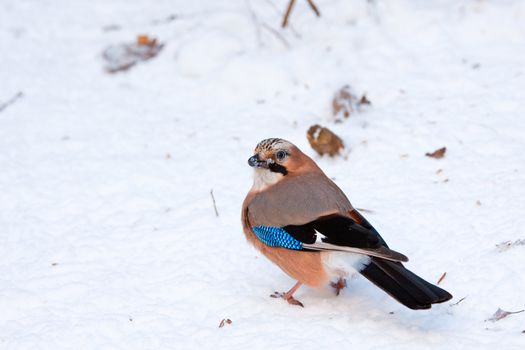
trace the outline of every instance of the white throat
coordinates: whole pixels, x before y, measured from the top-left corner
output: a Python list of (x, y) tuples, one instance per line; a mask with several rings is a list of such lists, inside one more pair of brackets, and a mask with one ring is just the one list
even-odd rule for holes
[(281, 173), (269, 171), (268, 169), (255, 169), (254, 178), (254, 183), (252, 188), (259, 191), (278, 182), (283, 176)]

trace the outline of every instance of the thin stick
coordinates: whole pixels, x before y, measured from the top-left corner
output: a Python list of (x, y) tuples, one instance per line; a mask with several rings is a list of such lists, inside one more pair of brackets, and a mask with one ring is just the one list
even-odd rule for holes
[(210, 193), (212, 200), (216, 216), (217, 217), (219, 217), (219, 214), (217, 208), (216, 203), (213, 192), (213, 189), (211, 189)]
[(437, 282), (437, 285), (439, 285), (443, 280), (446, 276), (447, 274), (447, 272), (444, 272)]
[[(288, 25), (289, 17), (295, 3), (295, 0), (290, 0), (282, 22), (282, 27), (284, 28)], [(311, 8), (315, 13), (317, 17), (321, 16), (320, 12), (317, 7), (313, 1), (314, 0), (307, 0), (308, 3)]]
[(295, 0), (290, 0), (289, 4), (288, 5), (287, 9), (283, 18), (282, 25), (283, 29), (284, 28), (287, 26), (289, 17), (293, 7), (295, 3)]
[[(277, 15), (281, 15), (282, 12), (280, 8), (271, 0), (265, 0), (266, 4), (271, 7)], [(288, 23), (288, 26), (286, 27), (290, 28), (291, 31), (293, 35), (297, 38), (301, 38), (301, 36), (295, 29), (292, 24), (293, 23)]]
[(308, 3), (314, 12), (316, 13), (317, 17), (321, 17), (319, 16), (321, 15), (317, 7), (314, 3), (313, 0), (307, 0)]
[(0, 112), (1, 112), (11, 105), (15, 103), (17, 100), (23, 96), (23, 92), (19, 91), (12, 97), (9, 100), (2, 104), (0, 104)]
[(466, 296), (462, 298), (457, 302), (456, 303), (449, 305), (451, 306), (455, 306), (457, 305), (467, 298), (467, 296)]

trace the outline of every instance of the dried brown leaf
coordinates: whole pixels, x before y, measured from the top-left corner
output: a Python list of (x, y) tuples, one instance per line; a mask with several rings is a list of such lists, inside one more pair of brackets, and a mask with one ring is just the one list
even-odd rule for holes
[(446, 147), (441, 147), (443, 148), (438, 149), (431, 153), (427, 153), (425, 154), (426, 156), (438, 159), (440, 159), (444, 157), (446, 151)]
[(348, 85), (341, 88), (335, 95), (332, 101), (332, 107), (333, 115), (336, 116), (342, 113), (343, 117), (347, 119), (354, 110), (353, 105), (357, 97), (350, 92), (350, 88)]
[(348, 118), (354, 111), (359, 110), (362, 106), (371, 104), (370, 100), (367, 98), (366, 94), (363, 94), (360, 99), (352, 90), (349, 85), (345, 85), (337, 91), (332, 100), (332, 112), (334, 117), (336, 117), (336, 120), (341, 121), (337, 117), (341, 114), (344, 118)]
[(157, 42), (157, 40), (146, 35), (139, 35), (135, 42), (126, 44), (112, 45), (105, 49), (102, 56), (106, 62), (105, 70), (109, 73), (114, 73), (127, 70), (139, 62), (148, 60), (158, 55), (161, 50), (163, 49), (164, 45)]
[(525, 311), (525, 310), (513, 311), (507, 311), (503, 310), (500, 308), (498, 308), (496, 312), (488, 319), (486, 321), (496, 322), (512, 314), (520, 313)]
[(137, 38), (137, 44), (140, 45), (144, 45), (151, 46), (156, 44), (156, 40), (155, 38), (151, 38), (147, 35), (138, 35)]
[(227, 324), (232, 324), (232, 321), (228, 318), (224, 319), (222, 319), (218, 327), (218, 328), (222, 328), (223, 327)]
[(361, 98), (358, 103), (361, 105), (370, 105), (371, 103), (371, 101), (367, 98), (366, 94), (363, 94)]
[(312, 148), (320, 155), (328, 154), (333, 157), (341, 151), (344, 147), (343, 141), (334, 133), (327, 128), (321, 126), (317, 124), (312, 126), (311, 126), (307, 132), (307, 138)]

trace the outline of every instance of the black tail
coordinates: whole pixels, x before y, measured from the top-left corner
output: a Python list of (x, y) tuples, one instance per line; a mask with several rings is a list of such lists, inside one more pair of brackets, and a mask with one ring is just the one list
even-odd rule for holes
[(424, 280), (404, 267), (402, 264), (377, 258), (371, 258), (371, 263), (360, 272), (364, 276), (369, 280), (382, 289), (398, 301), (409, 308), (414, 309), (429, 309), (431, 304), (444, 302), (451, 299), (452, 295), (446, 291)]

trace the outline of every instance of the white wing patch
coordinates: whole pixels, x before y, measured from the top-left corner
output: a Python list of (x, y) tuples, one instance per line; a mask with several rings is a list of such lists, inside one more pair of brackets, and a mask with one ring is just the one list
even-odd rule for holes
[(316, 239), (314, 244), (319, 243), (323, 243), (322, 239), (326, 238), (326, 236), (319, 232), (320, 231), (314, 230), (316, 234), (315, 233)]

